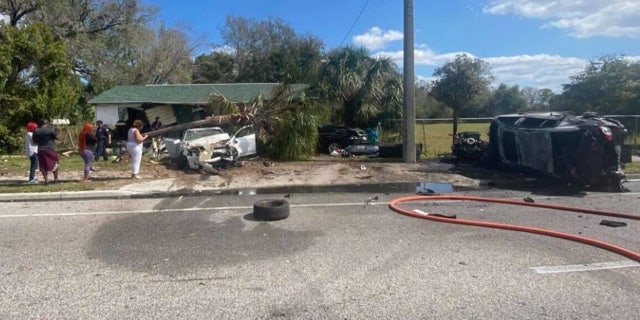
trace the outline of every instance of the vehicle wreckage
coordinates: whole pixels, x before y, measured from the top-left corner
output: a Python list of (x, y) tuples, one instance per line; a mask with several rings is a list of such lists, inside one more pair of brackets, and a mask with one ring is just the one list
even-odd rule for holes
[(156, 137), (167, 132), (184, 130), (180, 139), (170, 138), (163, 139), (167, 155), (174, 160), (178, 168), (196, 170), (204, 168), (212, 169), (217, 168), (225, 168), (233, 165), (237, 165), (239, 158), (256, 154), (256, 140), (254, 127), (250, 125), (244, 126), (239, 129), (231, 136), (220, 127), (190, 127), (201, 123), (192, 123), (156, 131), (148, 132), (149, 136)]
[(475, 162), (485, 165), (494, 165), (505, 166), (518, 171), (526, 171), (551, 176), (573, 184), (585, 186), (603, 186), (623, 189), (621, 183), (625, 178), (621, 156), (622, 147), (627, 130), (619, 121), (591, 113), (578, 116), (568, 112), (542, 112), (534, 113), (499, 115), (492, 120), (489, 131), (489, 142), (482, 141), (478, 132), (462, 132), (457, 134), (452, 145), (452, 153), (458, 160)]

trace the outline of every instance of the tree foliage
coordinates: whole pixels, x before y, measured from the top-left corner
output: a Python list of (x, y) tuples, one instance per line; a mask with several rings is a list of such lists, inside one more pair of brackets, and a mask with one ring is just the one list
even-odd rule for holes
[(492, 93), (486, 106), (487, 112), (493, 115), (515, 113), (523, 111), (527, 108), (527, 102), (521, 92), (520, 88), (516, 85), (512, 86), (508, 86), (505, 84), (500, 84)]
[(23, 126), (29, 121), (39, 121), (56, 118), (72, 118), (80, 116), (76, 113), (79, 96), (82, 88), (78, 77), (71, 72), (71, 62), (67, 57), (65, 43), (59, 40), (55, 40), (48, 27), (40, 23), (35, 23), (22, 28), (0, 24), (0, 96), (0, 145), (4, 152), (12, 152), (18, 149), (21, 143)]
[(387, 119), (400, 119), (402, 115), (402, 106), (403, 92), (401, 75), (396, 71), (396, 65), (388, 58), (376, 58), (370, 57), (364, 48), (343, 47), (332, 50), (328, 53), (320, 70), (318, 82), (316, 86), (320, 96), (324, 97), (336, 107), (332, 121), (339, 122), (352, 127), (368, 127)]
[(290, 26), (280, 19), (270, 19), (263, 21), (234, 16), (229, 16), (221, 32), (224, 42), (221, 47), (228, 48), (232, 53), (234, 64), (234, 82), (253, 82), (310, 83), (317, 70), (323, 44), (318, 38), (308, 35), (298, 35)]
[(141, 4), (141, 0), (0, 0), (0, 13), (8, 15), (10, 25), (27, 25), (38, 22), (43, 23), (49, 27), (56, 39), (62, 39), (66, 44), (68, 57), (74, 62), (72, 69), (86, 80), (93, 94), (97, 94), (117, 84), (138, 84), (185, 83), (190, 81), (191, 73), (191, 56), (195, 47), (182, 29), (165, 27), (161, 25), (153, 28), (152, 23), (157, 11), (155, 8)]
[(567, 110), (579, 113), (593, 111), (603, 114), (637, 114), (640, 110), (640, 62), (633, 62), (621, 56), (605, 56), (588, 64), (583, 72), (571, 78), (571, 83), (563, 85), (563, 92), (552, 101), (554, 110)]
[(416, 95), (415, 99), (416, 117), (418, 119), (437, 118), (441, 118), (450, 117), (451, 113), (449, 109), (443, 104), (437, 101), (430, 93), (430, 87), (426, 85), (422, 84), (417, 84), (415, 90)]
[(457, 134), (457, 128), (459, 116), (470, 104), (478, 94), (488, 86), (492, 79), (490, 72), (489, 65), (481, 59), (473, 58), (465, 54), (461, 54), (456, 56), (454, 60), (438, 68), (434, 72), (434, 76), (438, 78), (434, 83), (431, 93), (437, 100), (444, 103), (452, 109), (453, 123), (453, 134)]
[(532, 87), (526, 87), (522, 89), (521, 94), (523, 98), (526, 102), (526, 110), (522, 110), (524, 111), (535, 112), (546, 111), (550, 110), (551, 104), (551, 100), (554, 98), (555, 94), (551, 89), (545, 88), (541, 89)]
[(221, 52), (213, 52), (210, 54), (203, 54), (198, 56), (195, 60), (192, 67), (192, 79), (193, 83), (227, 83), (234, 82), (235, 78), (234, 73), (234, 63), (233, 56), (227, 53)]

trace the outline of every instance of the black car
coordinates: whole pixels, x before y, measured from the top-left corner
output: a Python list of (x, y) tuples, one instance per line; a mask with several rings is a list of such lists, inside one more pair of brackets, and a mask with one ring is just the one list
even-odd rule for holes
[(587, 113), (579, 117), (568, 112), (542, 112), (538, 113), (514, 114), (497, 116), (492, 120), (489, 131), (491, 159), (500, 164), (507, 165), (514, 168), (531, 170), (582, 185), (619, 186), (624, 177), (621, 161), (621, 149), (627, 131), (619, 121), (610, 118), (600, 117), (593, 113)]
[(337, 125), (324, 125), (319, 128), (319, 146), (321, 151), (331, 153), (338, 149), (343, 149), (351, 145), (369, 144), (368, 135), (364, 130)]

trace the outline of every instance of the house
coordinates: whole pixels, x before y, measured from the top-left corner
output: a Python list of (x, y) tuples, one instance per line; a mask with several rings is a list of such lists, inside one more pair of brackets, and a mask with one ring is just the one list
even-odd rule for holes
[[(156, 116), (160, 118), (165, 126), (189, 122), (202, 119), (213, 114), (216, 107), (211, 105), (211, 98), (215, 95), (222, 95), (228, 100), (240, 103), (249, 101), (261, 93), (267, 100), (279, 83), (231, 83), (229, 84), (183, 84), (161, 85), (132, 85), (116, 86), (91, 99), (88, 103), (95, 106), (96, 120), (100, 119), (110, 127), (116, 129), (116, 134), (130, 127), (133, 121), (137, 119), (141, 120), (147, 125), (154, 121)], [(295, 92), (304, 90), (309, 85), (303, 84), (290, 84), (291, 89)]]

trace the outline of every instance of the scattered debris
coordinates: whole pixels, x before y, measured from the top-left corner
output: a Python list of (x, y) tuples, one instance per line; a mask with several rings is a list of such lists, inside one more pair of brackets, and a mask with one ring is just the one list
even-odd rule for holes
[(373, 197), (369, 197), (365, 202), (365, 204), (363, 208), (367, 206), (369, 204), (376, 202), (378, 200), (378, 196), (371, 196)]
[(600, 222), (600, 226), (601, 225), (612, 227), (623, 227), (627, 226), (627, 223), (619, 221), (603, 220)]
[(430, 214), (433, 216), (447, 218), (451, 219), (455, 219), (458, 217), (455, 215), (451, 215), (435, 214)]
[(419, 214), (424, 215), (429, 215), (429, 213), (427, 212), (422, 211), (418, 209), (413, 209), (412, 211)]

